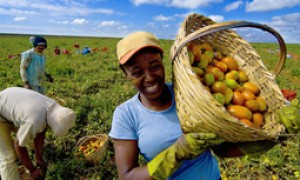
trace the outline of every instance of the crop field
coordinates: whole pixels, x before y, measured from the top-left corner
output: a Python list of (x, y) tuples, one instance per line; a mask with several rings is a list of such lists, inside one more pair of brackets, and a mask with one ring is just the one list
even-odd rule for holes
[[(108, 141), (108, 145), (103, 159), (98, 165), (93, 165), (74, 155), (77, 151), (76, 144), (80, 138), (88, 135), (99, 134), (107, 134), (110, 130), (112, 119), (112, 115), (115, 107), (129, 98), (136, 93), (131, 84), (126, 81), (122, 72), (118, 66), (115, 53), (115, 48), (118, 38), (45, 36), (48, 42), (48, 47), (45, 51), (47, 58), (47, 64), (46, 69), (51, 74), (54, 79), (54, 83), (46, 82), (46, 95), (56, 100), (60, 103), (75, 110), (77, 117), (76, 124), (65, 137), (59, 138), (54, 137), (51, 131), (47, 131), (46, 145), (44, 157), (49, 164), (48, 172), (45, 179), (73, 179), (77, 180), (96, 179), (110, 180), (114, 179), (118, 179), (116, 168), (114, 162), (114, 154), (111, 140)], [(250, 179), (260, 179), (275, 180), (279, 179), (294, 180), (300, 180), (300, 153), (299, 146), (300, 134), (289, 139), (281, 144), (277, 145), (267, 153), (258, 157), (246, 157), (224, 159), (218, 158), (221, 170), (223, 180)], [(13, 86), (22, 86), (19, 70), (20, 62), (19, 54), (24, 51), (32, 47), (29, 41), (29, 36), (25, 35), (0, 35), (0, 90)], [(276, 77), (276, 81), (281, 88), (292, 90), (300, 94), (300, 44), (287, 44), (287, 52), (288, 54), (285, 65), (281, 73)], [(274, 43), (251, 43), (263, 60), (266, 67), (271, 71), (279, 59), (278, 50), (278, 45)], [(164, 62), (166, 66), (166, 82), (172, 81), (172, 72), (171, 63), (169, 59), (169, 50), (173, 42), (172, 40), (161, 40), (162, 46), (165, 51), (164, 58)], [(78, 50), (83, 48), (85, 45), (91, 48), (96, 48), (96, 52), (85, 55), (80, 54)], [(61, 50), (68, 50), (71, 54), (65, 54), (55, 55), (53, 52), (55, 46), (59, 46)], [(73, 44), (80, 44), (80, 49), (75, 48)]]

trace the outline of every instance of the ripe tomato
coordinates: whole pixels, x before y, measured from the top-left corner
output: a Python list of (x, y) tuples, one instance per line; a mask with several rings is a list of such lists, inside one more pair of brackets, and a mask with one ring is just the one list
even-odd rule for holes
[(230, 105), (232, 106), (228, 106), (227, 110), (229, 113), (230, 114), (235, 117), (239, 119), (246, 119), (251, 120), (252, 118), (252, 112), (246, 107), (239, 105)]
[(189, 49), (191, 50), (194, 55), (194, 62), (198, 62), (200, 61), (201, 53), (201, 49), (199, 44), (191, 43), (189, 44), (188, 45)]
[(247, 82), (248, 80), (248, 76), (246, 74), (243, 70), (239, 70), (238, 74), (239, 72), (239, 82)]
[(207, 68), (205, 73), (209, 73), (213, 74), (216, 81), (221, 80), (223, 80), (225, 76), (224, 74), (219, 68), (215, 67), (209, 67)]
[(224, 57), (220, 60), (223, 62), (227, 65), (228, 70), (237, 70), (239, 69), (239, 65), (238, 65), (237, 61), (230, 56), (225, 56), (227, 57)]
[(256, 95), (257, 94), (261, 91), (260, 90), (257, 85), (253, 84), (255, 83), (248, 82), (246, 82), (243, 84), (243, 88), (246, 90), (251, 92)]
[(240, 121), (248, 126), (253, 128), (257, 128), (250, 120), (246, 119), (240, 119)]
[(224, 62), (220, 61), (217, 61), (214, 65), (216, 67), (220, 69), (221, 71), (225, 73), (227, 70), (227, 66)]
[(251, 100), (256, 99), (256, 97), (251, 91), (245, 90), (241, 92), (241, 93), (245, 99), (246, 100)]
[(225, 94), (227, 90), (227, 86), (226, 86), (225, 82), (221, 81), (217, 81), (213, 83), (212, 88), (212, 92), (216, 93), (220, 93)]
[(259, 96), (257, 97), (256, 98), (257, 102), (259, 103), (259, 111), (261, 112), (265, 112), (267, 109), (267, 105), (265, 100), (260, 96)]
[(238, 84), (236, 88), (233, 90), (241, 93), (243, 90), (244, 92), (244, 88), (240, 85)]
[(246, 107), (252, 111), (252, 112), (257, 111), (259, 110), (259, 106), (260, 107), (258, 102), (256, 101), (258, 100), (251, 99), (250, 100), (246, 100), (245, 103), (245, 107)]
[(201, 50), (208, 51), (213, 51), (213, 48), (210, 44), (206, 43), (202, 43), (204, 44), (200, 44), (200, 46)]
[(232, 103), (234, 105), (244, 105), (245, 99), (241, 93), (237, 91), (235, 91), (233, 92)]
[(257, 112), (253, 114), (253, 118), (252, 119), (254, 126), (257, 126), (255, 127), (260, 128), (263, 123), (264, 119), (264, 117), (261, 113)]

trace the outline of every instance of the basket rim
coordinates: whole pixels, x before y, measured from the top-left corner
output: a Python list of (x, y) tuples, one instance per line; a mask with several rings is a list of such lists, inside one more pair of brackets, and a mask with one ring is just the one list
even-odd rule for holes
[[(201, 37), (209, 34), (226, 30), (234, 28), (245, 27), (251, 27), (260, 29), (265, 31), (273, 35), (277, 40), (279, 44), (280, 50), (280, 55), (279, 59), (277, 63), (272, 71), (275, 76), (279, 75), (286, 61), (286, 58), (287, 50), (285, 42), (281, 35), (274, 29), (268, 25), (250, 21), (229, 21), (217, 23), (210, 19), (204, 16), (199, 14), (194, 13), (187, 16), (183, 24), (181, 25), (185, 25), (190, 18), (196, 17), (205, 18), (209, 20), (215, 24), (208, 25), (199, 29), (194, 32), (189, 34), (179, 41), (178, 44), (179, 44), (175, 52), (171, 52), (171, 61), (174, 61), (179, 53), (182, 49), (184, 47), (191, 41), (195, 40)], [(175, 42), (178, 41), (177, 37), (175, 41)]]
[(91, 139), (101, 139), (105, 141), (106, 143), (108, 140), (108, 135), (106, 134), (96, 134), (92, 135), (87, 135), (82, 137), (77, 141), (76, 146), (79, 146), (87, 142)]

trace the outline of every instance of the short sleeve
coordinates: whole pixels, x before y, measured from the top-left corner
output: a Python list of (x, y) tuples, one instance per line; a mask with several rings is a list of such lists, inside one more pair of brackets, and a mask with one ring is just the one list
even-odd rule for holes
[(24, 67), (26, 68), (27, 67), (29, 63), (30, 53), (31, 52), (27, 51), (22, 53), (21, 54), (21, 62), (20, 66), (21, 68)]
[(29, 63), (29, 54), (31, 54), (27, 51), (22, 53), (21, 54), (20, 72), (20, 75), (23, 82), (28, 81), (28, 80), (26, 72), (27, 67)]
[(28, 118), (20, 124), (20, 127), (17, 133), (17, 137), (19, 141), (19, 146), (23, 147), (32, 143), (36, 136), (38, 134), (44, 131), (47, 125), (46, 120), (45, 113), (39, 112), (41, 113), (37, 113), (33, 114)]
[(37, 134), (33, 132), (34, 127), (33, 124), (29, 123), (25, 123), (27, 124), (23, 124), (19, 129), (17, 133), (17, 137), (19, 141), (19, 146), (23, 147), (27, 145), (33, 141), (36, 135)]
[(136, 140), (137, 138), (136, 132), (135, 129), (134, 121), (132, 117), (126, 108), (122, 107), (117, 107), (115, 111), (114, 110), (112, 125), (109, 135), (112, 138), (117, 139), (132, 140)]

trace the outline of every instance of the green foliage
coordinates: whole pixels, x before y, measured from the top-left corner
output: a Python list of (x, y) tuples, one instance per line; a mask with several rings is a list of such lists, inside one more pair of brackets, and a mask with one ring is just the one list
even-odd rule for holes
[(259, 157), (251, 157), (245, 156), (240, 158), (224, 159), (219, 159), (219, 163), (221, 167), (222, 173), (222, 179), (226, 180), (247, 179), (270, 179), (274, 180), (279, 179), (299, 179), (299, 169), (300, 165), (299, 160), (300, 156), (299, 151), (299, 141), (300, 136), (298, 135), (282, 143), (277, 145), (272, 149)]
[[(99, 165), (92, 165), (81, 159), (76, 158), (74, 154), (76, 150), (76, 143), (83, 136), (101, 133), (108, 133), (110, 129), (112, 121), (112, 115), (115, 107), (122, 103), (136, 93), (135, 89), (125, 80), (123, 72), (119, 69), (115, 53), (115, 46), (119, 39), (112, 38), (65, 37), (51, 36), (46, 36), (48, 43), (48, 47), (45, 51), (47, 58), (47, 71), (51, 74), (54, 79), (53, 83), (47, 82), (46, 86), (47, 90), (47, 95), (68, 107), (74, 109), (77, 115), (76, 125), (64, 138), (56, 139), (50, 131), (47, 134), (47, 139), (45, 151), (45, 157), (49, 164), (47, 179), (118, 179), (116, 168), (114, 164), (114, 155), (112, 143), (113, 142), (109, 141), (105, 157)], [(252, 158), (246, 157), (230, 159), (219, 159), (223, 179), (271, 179), (276, 177), (279, 179), (297, 179), (297, 171), (299, 173), (300, 166), (299, 159), (299, 136), (289, 140), (284, 144), (277, 146), (267, 153), (259, 158)], [(22, 86), (19, 71), (20, 59), (18, 54), (30, 48), (29, 36), (19, 36), (1, 35), (0, 50), (0, 89), (12, 86)], [(276, 79), (281, 88), (285, 88), (293, 90), (300, 94), (300, 59), (296, 60), (291, 58), (287, 58), (285, 66), (280, 75)], [(277, 53), (278, 46), (276, 44), (260, 43), (252, 43), (253, 46), (261, 56), (267, 68), (271, 70), (278, 61), (279, 57)], [(169, 59), (169, 49), (174, 41), (168, 40), (162, 40), (162, 46), (165, 51), (164, 56), (164, 62), (166, 66), (166, 81), (171, 81), (172, 76), (171, 63)], [(92, 54), (82, 55), (72, 46), (76, 43), (80, 44), (81, 49), (86, 45), (92, 48), (99, 48), (100, 51)], [(287, 47), (288, 53), (292, 53), (300, 55), (300, 45), (288, 44)], [(59, 46), (61, 50), (66, 49), (70, 51), (71, 55), (54, 55), (53, 51), (55, 46)], [(13, 58), (9, 58), (8, 55), (17, 55)], [(108, 51), (101, 51), (105, 46)], [(271, 49), (272, 53), (267, 52)]]

